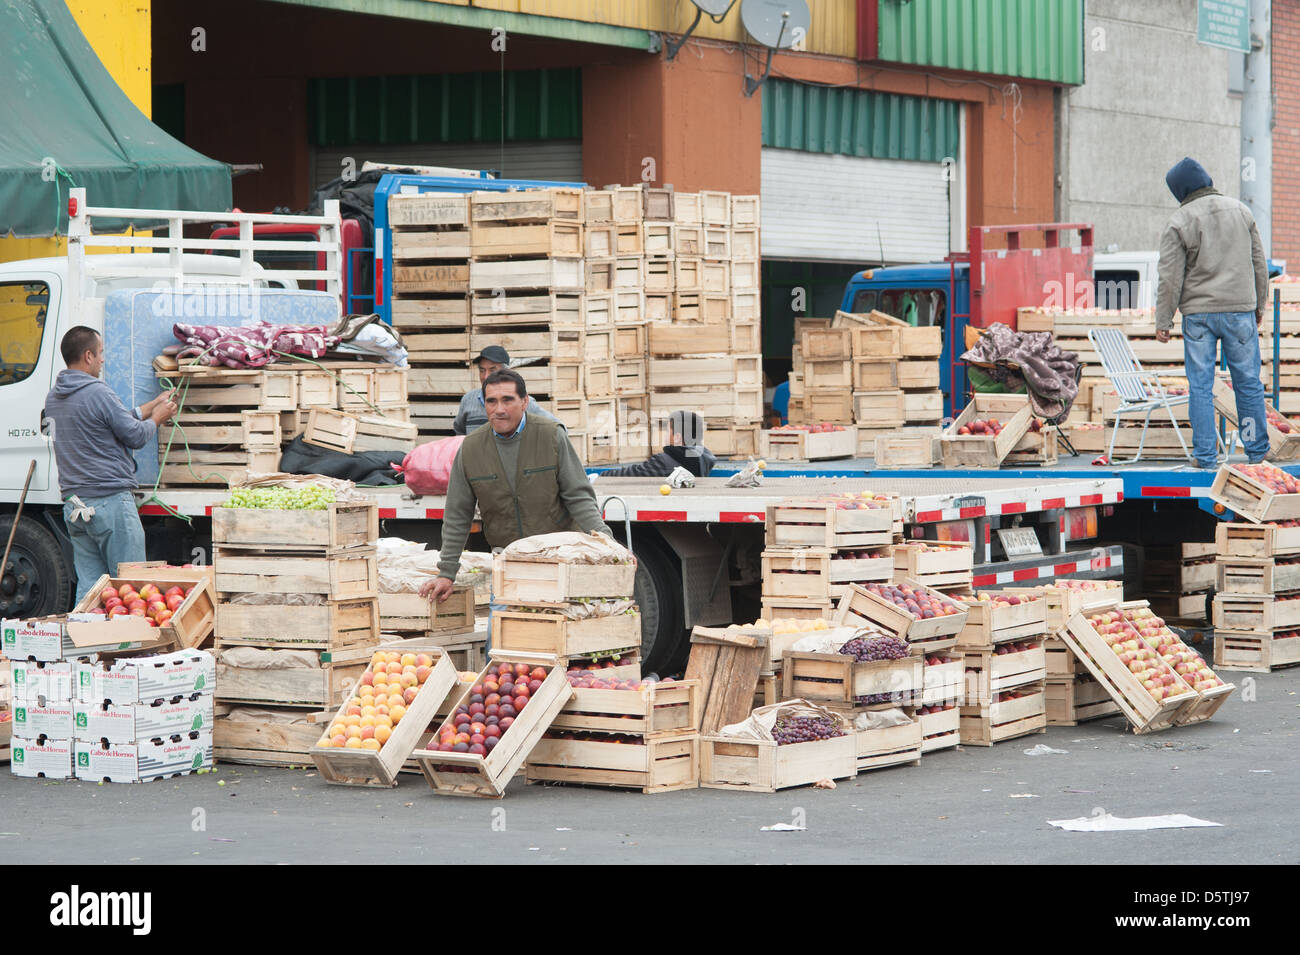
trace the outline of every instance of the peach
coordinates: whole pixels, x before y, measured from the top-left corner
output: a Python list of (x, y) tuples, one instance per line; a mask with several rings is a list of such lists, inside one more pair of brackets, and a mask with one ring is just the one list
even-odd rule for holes
[(372, 725), (367, 725), (361, 729), (361, 736), (360, 738), (364, 740), (373, 738), (375, 735), (375, 727)]
[(344, 734), (348, 739), (360, 738), (362, 730), (359, 726), (348, 726)]
[(376, 726), (374, 732), (374, 739), (378, 741), (381, 746), (392, 736), (392, 730), (389, 726)]
[(348, 737), (343, 733), (336, 733), (331, 738), (331, 745), (337, 747), (345, 747), (347, 742)]
[(362, 740), (358, 737), (348, 738), (344, 748), (362, 748)]
[(369, 739), (361, 740), (361, 748), (373, 751), (379, 751), (382, 744), (377, 739), (371, 738)]
[(399, 704), (391, 707), (390, 716), (394, 725), (398, 724), (406, 712), (406, 706)]
[(406, 653), (400, 657), (400, 663), (404, 666), (415, 666), (417, 659), (416, 655), (412, 653)]

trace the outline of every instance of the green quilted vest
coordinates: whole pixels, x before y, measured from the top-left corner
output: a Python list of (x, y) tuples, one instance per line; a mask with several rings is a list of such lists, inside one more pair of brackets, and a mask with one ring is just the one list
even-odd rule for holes
[(460, 451), (465, 475), (479, 505), (485, 535), (491, 548), (503, 547), (523, 537), (577, 529), (559, 495), (558, 478), (557, 423), (534, 417), (528, 420), (520, 445), (514, 492), (505, 476), (502, 462), (496, 447), (497, 441), (490, 424), (481, 427), (465, 438)]

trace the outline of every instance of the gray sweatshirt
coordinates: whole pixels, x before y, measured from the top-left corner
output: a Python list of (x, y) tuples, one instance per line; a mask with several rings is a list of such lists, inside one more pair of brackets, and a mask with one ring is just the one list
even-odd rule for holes
[[(466, 477), (459, 452), (452, 465), (445, 504), (439, 562), (439, 576), (456, 579), (462, 554), (469, 535), (476, 508), (477, 500)], [(559, 495), (574, 522), (585, 532), (598, 531), (612, 537), (612, 533), (602, 518), (591, 483), (564, 431), (561, 427), (557, 433)], [(509, 438), (496, 438), (496, 447), (502, 462), (503, 471), (513, 492), (518, 462), (521, 430)], [(527, 414), (522, 427), (527, 428)]]
[[(460, 435), (468, 435), (488, 422), (482, 388), (469, 391), (461, 400), (456, 417), (453, 422), (453, 433)], [(547, 420), (557, 420), (539, 406), (535, 399), (530, 395), (524, 412), (528, 415)]]
[(80, 371), (65, 369), (59, 373), (45, 403), (45, 415), (50, 419), (61, 492), (65, 499), (73, 495), (85, 497), (105, 497), (137, 487), (135, 464), (130, 451), (144, 447), (156, 434), (157, 428), (152, 420), (140, 420), (134, 411), (126, 408), (113, 390), (102, 380)]

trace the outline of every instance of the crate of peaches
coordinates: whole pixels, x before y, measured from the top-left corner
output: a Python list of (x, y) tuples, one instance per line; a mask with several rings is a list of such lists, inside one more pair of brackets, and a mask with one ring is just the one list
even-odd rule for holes
[(967, 621), (958, 638), (957, 646), (974, 650), (986, 649), (1000, 643), (1045, 635), (1047, 631), (1047, 601), (1041, 594), (1029, 592), (1016, 594), (991, 591), (978, 591), (975, 596), (962, 599), (968, 608)]
[(807, 500), (789, 500), (768, 507), (766, 514), (766, 543), (768, 547), (810, 546), (834, 549), (884, 547), (892, 543), (896, 528), (901, 531), (901, 505), (898, 498), (892, 495), (864, 491)]
[(1247, 520), (1256, 523), (1300, 519), (1300, 480), (1282, 469), (1266, 463), (1255, 464), (1233, 463), (1220, 468), (1208, 493), (1211, 499), (1234, 511)]
[(901, 581), (885, 584), (850, 585), (849, 591), (839, 602), (835, 619), (836, 626), (878, 628), (909, 642), (914, 654), (926, 654), (955, 646), (960, 633), (966, 624), (968, 609), (965, 605), (906, 577)]
[(1199, 694), (1181, 678), (1173, 667), (1140, 634), (1116, 603), (1109, 608), (1075, 615), (1058, 636), (1107, 690), (1139, 734), (1167, 729), (1187, 717), (1191, 706), (1199, 700)]
[(1198, 694), (1198, 700), (1176, 719), (1176, 725), (1185, 725), (1206, 720), (1212, 717), (1236, 688), (1218, 677), (1202, 657), (1193, 650), (1151, 610), (1147, 601), (1133, 601), (1119, 606), (1126, 620), (1135, 627), (1143, 638), (1176, 672), (1180, 678)]
[(164, 638), (173, 639), (179, 649), (197, 648), (212, 632), (215, 613), (211, 577), (206, 575), (198, 579), (171, 579), (162, 574), (142, 572), (138, 575), (127, 578), (102, 576), (73, 610), (78, 613), (102, 613), (109, 618), (122, 615), (142, 616), (151, 626), (158, 628)]
[(508, 784), (573, 694), (565, 668), (554, 655), (501, 651), (490, 651), (490, 663), (453, 705), (447, 719), (440, 725), (427, 749), (411, 754), (433, 789), (442, 794), (501, 799)]
[[(1270, 445), (1268, 457), (1271, 461), (1290, 462), (1300, 458), (1300, 427), (1278, 412), (1269, 402), (1265, 401), (1268, 434)], [(1228, 379), (1218, 378), (1214, 387), (1214, 409), (1235, 429), (1238, 424), (1235, 398), (1231, 383)]]
[(1000, 592), (1007, 595), (1041, 595), (1046, 603), (1046, 624), (1049, 632), (1054, 632), (1065, 626), (1076, 613), (1110, 605), (1123, 599), (1123, 585), (1121, 581), (1109, 580), (1085, 580), (1061, 578), (1048, 585), (1023, 588), (1003, 588)]
[(325, 781), (345, 785), (394, 786), (403, 762), (411, 755), (438, 708), (457, 683), (457, 673), (449, 657), (442, 650), (431, 645), (425, 649), (375, 650), (353, 693), (341, 707), (310, 754)]

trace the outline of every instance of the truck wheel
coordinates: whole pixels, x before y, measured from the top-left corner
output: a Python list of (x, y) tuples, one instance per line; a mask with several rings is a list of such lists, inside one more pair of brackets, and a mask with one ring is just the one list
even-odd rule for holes
[[(61, 546), (51, 531), (35, 519), (25, 516), (19, 520), (7, 564), (0, 572), (0, 617), (31, 617), (62, 613), (73, 605), (75, 572), (65, 559)], [(0, 516), (0, 557), (13, 525), (13, 515)]]
[(663, 677), (676, 662), (684, 647), (684, 616), (681, 601), (681, 576), (674, 560), (659, 547), (643, 537), (634, 539), (634, 550), (639, 564), (634, 586), (634, 595), (642, 616), (641, 668), (643, 673), (655, 672)]

